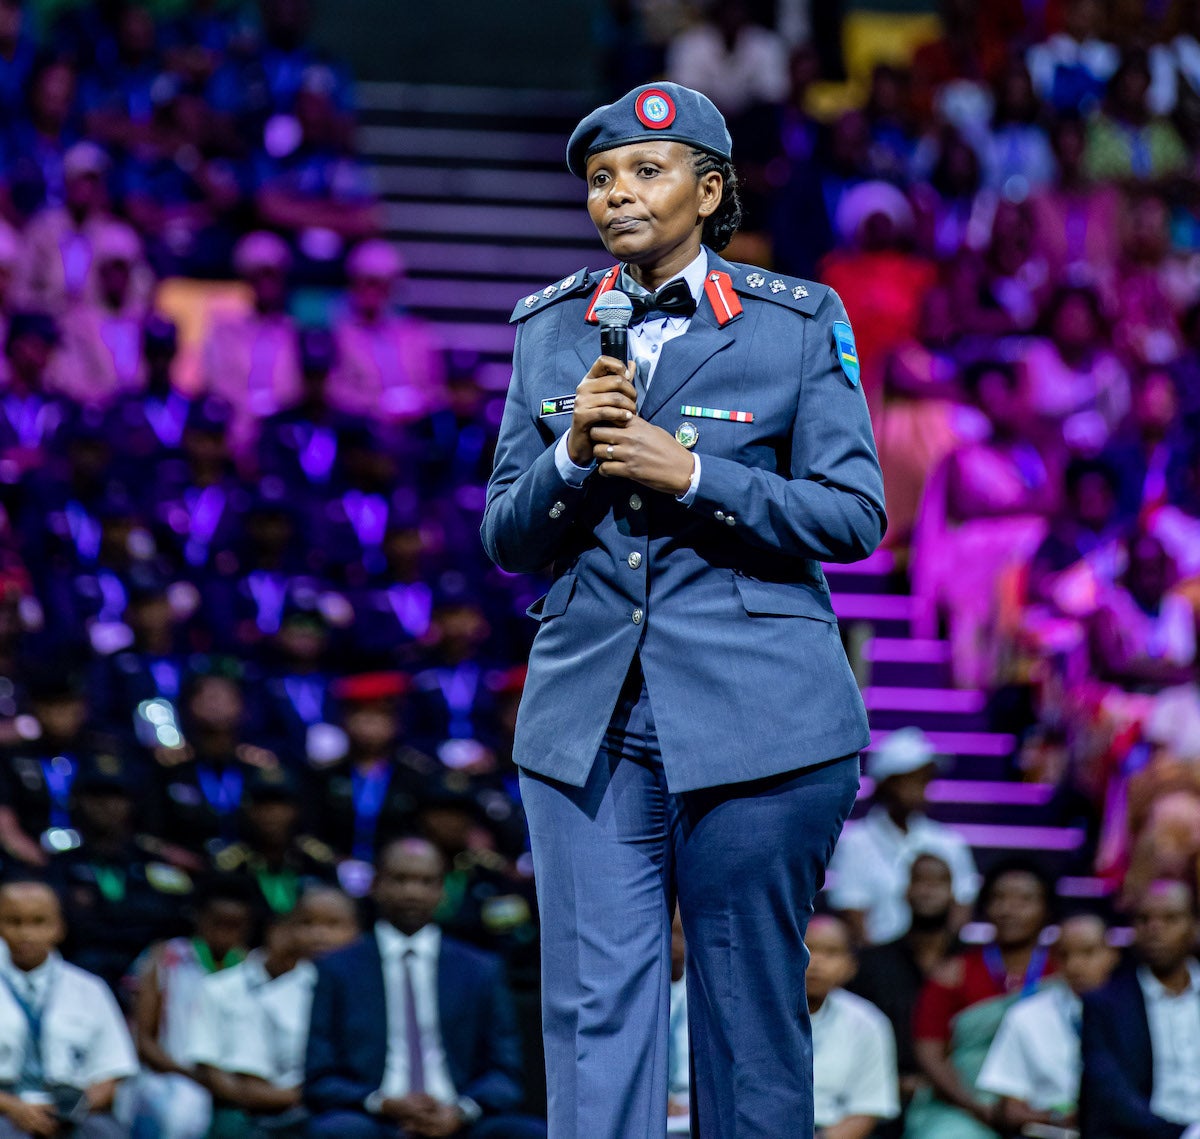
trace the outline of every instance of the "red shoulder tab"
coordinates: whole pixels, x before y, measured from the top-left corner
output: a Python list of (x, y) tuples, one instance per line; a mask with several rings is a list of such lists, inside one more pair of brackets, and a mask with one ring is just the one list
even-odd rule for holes
[(730, 275), (719, 271), (710, 271), (705, 278), (705, 291), (719, 325), (723, 326), (743, 312), (743, 305), (734, 289)]
[(599, 299), (604, 293), (615, 287), (619, 275), (620, 265), (616, 265), (606, 272), (592, 297), (585, 315), (585, 321), (594, 324), (599, 322), (594, 314), (594, 310)]

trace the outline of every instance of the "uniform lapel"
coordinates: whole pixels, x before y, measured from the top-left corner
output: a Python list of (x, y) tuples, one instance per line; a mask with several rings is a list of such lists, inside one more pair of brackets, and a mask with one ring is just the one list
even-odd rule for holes
[(664, 347), (640, 413), (644, 419), (651, 420), (679, 390), (714, 354), (733, 342), (733, 335), (718, 325), (708, 300), (704, 296), (686, 332), (667, 343)]

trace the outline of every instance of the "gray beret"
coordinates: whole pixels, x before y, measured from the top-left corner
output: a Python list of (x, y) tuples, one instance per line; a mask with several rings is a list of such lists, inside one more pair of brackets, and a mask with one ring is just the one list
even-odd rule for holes
[(658, 139), (684, 142), (725, 159), (731, 158), (732, 140), (721, 113), (705, 95), (674, 83), (664, 82), (638, 87), (614, 103), (599, 107), (583, 119), (572, 133), (567, 146), (567, 164), (570, 171), (581, 178), (586, 176), (586, 162), (591, 155), (646, 139)]

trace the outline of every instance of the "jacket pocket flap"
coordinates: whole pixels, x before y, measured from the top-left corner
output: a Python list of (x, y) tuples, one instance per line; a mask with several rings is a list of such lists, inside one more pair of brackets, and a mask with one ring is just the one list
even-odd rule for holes
[(566, 609), (575, 586), (576, 578), (575, 573), (568, 573), (557, 579), (546, 594), (530, 605), (526, 611), (527, 615), (539, 621), (562, 614)]
[(827, 594), (800, 583), (768, 582), (736, 574), (734, 579), (747, 615), (799, 616), (834, 624), (836, 619)]

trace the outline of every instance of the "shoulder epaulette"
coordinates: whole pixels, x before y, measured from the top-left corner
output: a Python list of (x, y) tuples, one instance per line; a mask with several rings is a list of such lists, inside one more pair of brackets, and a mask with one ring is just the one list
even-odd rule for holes
[(735, 291), (741, 295), (770, 301), (807, 316), (813, 316), (820, 307), (829, 291), (828, 286), (816, 282), (774, 273), (764, 269), (741, 264), (733, 266), (736, 271), (731, 274)]
[(532, 293), (518, 301), (510, 318), (510, 323), (518, 322), (535, 313), (539, 312), (565, 298), (583, 293), (587, 288), (590, 282), (589, 270), (585, 267), (557, 282), (548, 285), (539, 291)]

